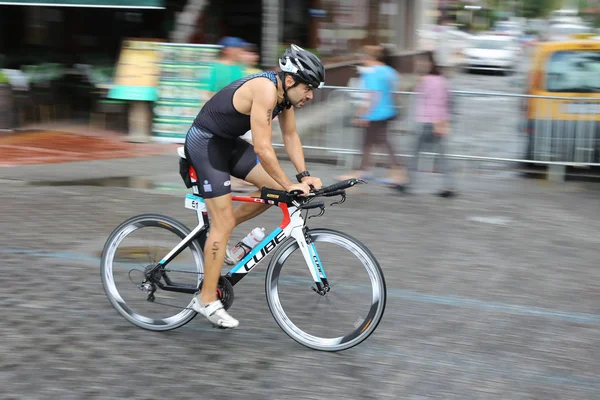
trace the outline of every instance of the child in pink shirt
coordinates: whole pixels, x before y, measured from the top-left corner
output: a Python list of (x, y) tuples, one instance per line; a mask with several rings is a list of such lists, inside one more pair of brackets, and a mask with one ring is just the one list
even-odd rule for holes
[(415, 115), (418, 137), (410, 167), (411, 177), (410, 182), (414, 185), (418, 162), (418, 158), (422, 149), (426, 143), (432, 143), (438, 146), (441, 170), (444, 174), (444, 189), (437, 194), (443, 197), (453, 197), (455, 193), (455, 187), (451, 171), (446, 154), (450, 122), (449, 95), (446, 78), (441, 73), (440, 69), (436, 64), (432, 52), (429, 52), (417, 59), (417, 70), (424, 73), (416, 89), (417, 93)]

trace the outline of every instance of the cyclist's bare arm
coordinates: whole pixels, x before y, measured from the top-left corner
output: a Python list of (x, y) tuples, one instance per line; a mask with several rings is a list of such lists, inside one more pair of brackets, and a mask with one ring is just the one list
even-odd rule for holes
[(260, 78), (253, 80), (255, 84), (249, 87), (252, 91), (252, 100), (250, 114), (254, 149), (265, 171), (279, 184), (287, 191), (293, 185), (286, 173), (284, 172), (279, 163), (272, 145), (272, 114), (277, 102), (277, 93), (274, 87), (270, 81), (261, 82)]
[(283, 111), (279, 117), (280, 126), (286, 151), (298, 173), (306, 171), (306, 165), (302, 145), (296, 129), (296, 123), (294, 109), (290, 108)]

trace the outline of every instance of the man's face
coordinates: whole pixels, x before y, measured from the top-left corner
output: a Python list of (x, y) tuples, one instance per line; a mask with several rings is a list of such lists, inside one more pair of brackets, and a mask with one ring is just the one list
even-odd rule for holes
[[(307, 102), (313, 98), (313, 89), (308, 85), (304, 83), (300, 83), (294, 87), (287, 90), (287, 95), (288, 99), (293, 106), (297, 108), (303, 107)], [(288, 87), (294, 84), (293, 78), (287, 75), (286, 80)]]
[(223, 58), (233, 62), (243, 62), (243, 56), (244, 50), (243, 48), (233, 47), (228, 47), (223, 50)]
[(233, 57), (235, 61), (239, 63), (243, 63), (244, 61), (245, 49), (240, 47), (235, 47), (237, 48), (233, 48)]
[(258, 53), (255, 52), (250, 50), (244, 50), (243, 55), (243, 59), (244, 63), (250, 66), (254, 66), (254, 65), (258, 64), (259, 58), (260, 58), (258, 54)]

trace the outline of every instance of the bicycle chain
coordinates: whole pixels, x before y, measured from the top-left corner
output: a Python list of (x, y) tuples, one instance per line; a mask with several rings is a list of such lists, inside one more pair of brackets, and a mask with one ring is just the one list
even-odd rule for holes
[(165, 272), (175, 272), (186, 273), (191, 274), (204, 275), (204, 273), (194, 272), (181, 270), (167, 269), (162, 270)]

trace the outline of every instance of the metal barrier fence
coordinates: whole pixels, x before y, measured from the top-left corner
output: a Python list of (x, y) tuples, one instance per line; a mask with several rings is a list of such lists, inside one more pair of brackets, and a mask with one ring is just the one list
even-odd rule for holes
[[(466, 91), (451, 91), (452, 104), (451, 127), (447, 151), (455, 169), (480, 168), (513, 168), (517, 165), (532, 164), (548, 166), (549, 174), (563, 180), (566, 166), (583, 167), (600, 166), (600, 99), (585, 97), (538, 96), (502, 93)], [(302, 141), (307, 153), (318, 152), (324, 156), (328, 155), (339, 165), (352, 168), (361, 152), (363, 130), (352, 125), (352, 117), (365, 92), (359, 88), (343, 87), (325, 87), (331, 90), (327, 99), (326, 129), (311, 135), (302, 135)], [(416, 92), (394, 92), (400, 105), (400, 117), (391, 123), (390, 132), (399, 157), (413, 157), (418, 125), (415, 120)], [(434, 148), (420, 154), (432, 160), (437, 154)], [(380, 153), (374, 153), (375, 157), (385, 155)]]

